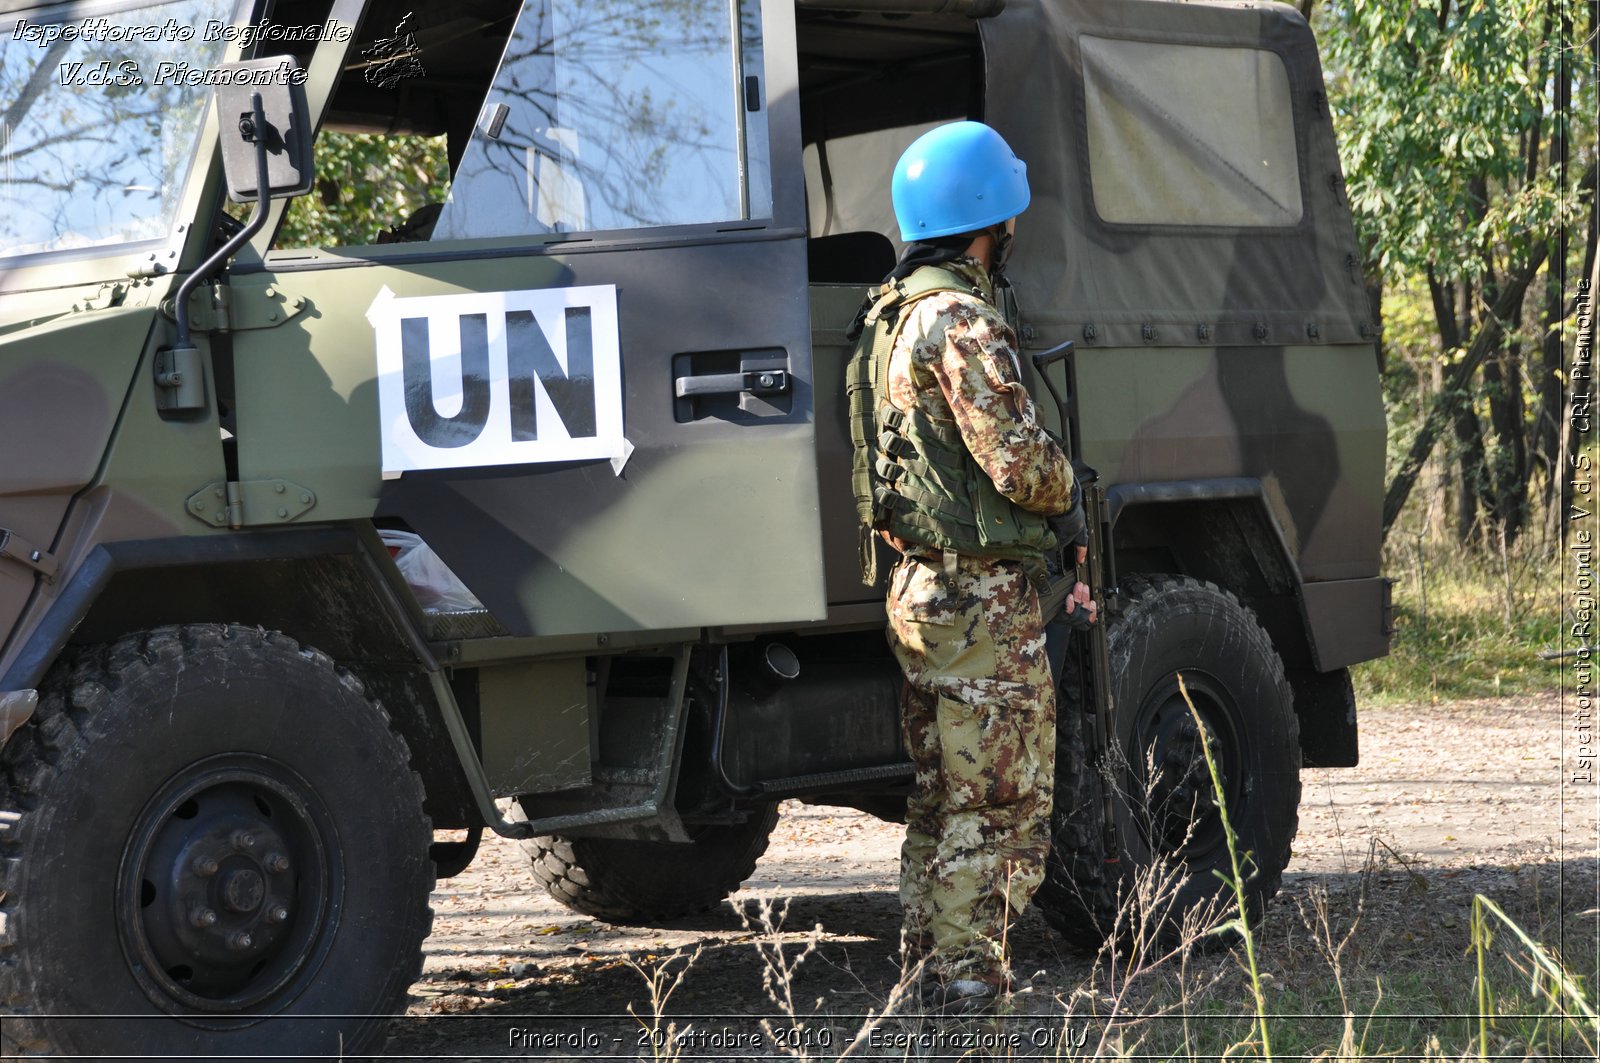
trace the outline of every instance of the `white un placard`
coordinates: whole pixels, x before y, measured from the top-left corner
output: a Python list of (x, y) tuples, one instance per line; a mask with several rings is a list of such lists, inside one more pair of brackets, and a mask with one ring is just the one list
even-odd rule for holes
[(386, 478), (408, 471), (583, 460), (611, 460), (618, 473), (632, 448), (624, 436), (620, 348), (615, 285), (400, 298), (385, 286), (366, 313), (375, 332), (383, 468)]

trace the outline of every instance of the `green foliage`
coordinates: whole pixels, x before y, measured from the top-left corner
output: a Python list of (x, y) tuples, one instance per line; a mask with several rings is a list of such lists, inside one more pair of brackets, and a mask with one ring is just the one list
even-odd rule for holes
[[(1527, 181), (1527, 131), (1542, 119), (1546, 141), (1554, 130), (1582, 133), (1553, 109), (1548, 90), (1561, 46), (1559, 16), (1580, 17), (1580, 5), (1570, 0), (1465, 0), (1423, 6), (1411, 0), (1341, 0), (1318, 12), (1335, 125), (1341, 144), (1350, 200), (1362, 239), (1386, 277), (1396, 281), (1434, 266), (1446, 275), (1477, 275), (1486, 249), (1505, 246), (1515, 259), (1520, 242), (1574, 221), (1575, 202), (1560, 195), (1556, 171), (1547, 158), (1537, 160), (1532, 181)], [(1580, 84), (1580, 95), (1592, 102), (1593, 80)], [(1584, 113), (1575, 98), (1573, 113)]]
[[(1545, 496), (1547, 472), (1559, 449), (1560, 387), (1552, 384), (1560, 359), (1544, 343), (1572, 289), (1551, 294), (1551, 283), (1532, 274), (1535, 261), (1549, 249), (1548, 279), (1576, 276), (1584, 270), (1584, 232), (1593, 207), (1578, 185), (1596, 157), (1595, 125), (1582, 119), (1596, 108), (1595, 58), (1589, 42), (1596, 6), (1576, 0), (1333, 0), (1314, 9), (1347, 185), (1370, 290), (1380, 299), (1392, 444), (1425, 458), (1442, 435), (1451, 454), (1431, 471), (1431, 493), (1412, 493), (1416, 463), (1391, 463), (1390, 498), (1429, 506), (1445, 495), (1457, 519), (1432, 522), (1435, 533), (1449, 525), (1464, 544), (1480, 536), (1517, 538), (1527, 525), (1530, 482)], [(1519, 305), (1503, 305), (1498, 323), (1505, 331), (1464, 379), (1450, 370), (1491, 320), (1490, 308), (1507, 291), (1524, 291)], [(1413, 522), (1404, 511), (1386, 514), (1386, 529), (1401, 530)], [(1443, 378), (1453, 390), (1443, 396), (1431, 385), (1440, 366)], [(1422, 425), (1430, 404), (1443, 414)]]
[(442, 201), (450, 178), (444, 137), (392, 136), (323, 131), (316, 143), (317, 186), (311, 194), (292, 201), (276, 243), (283, 247), (361, 245), (374, 243), (379, 233), (401, 224), (423, 205)]

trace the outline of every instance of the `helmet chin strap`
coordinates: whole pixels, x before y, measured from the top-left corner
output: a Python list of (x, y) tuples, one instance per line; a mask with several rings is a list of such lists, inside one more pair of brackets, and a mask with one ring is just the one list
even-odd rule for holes
[(1009, 258), (1013, 245), (1013, 237), (1004, 221), (991, 227), (989, 231), (995, 240), (995, 246), (989, 271), (992, 278), (997, 286), (1009, 286), (1004, 276), (1004, 270)]

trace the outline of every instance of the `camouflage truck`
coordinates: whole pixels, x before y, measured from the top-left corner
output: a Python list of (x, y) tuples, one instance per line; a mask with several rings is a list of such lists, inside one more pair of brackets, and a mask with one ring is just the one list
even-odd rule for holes
[[(1059, 0), (476, 0), (414, 8), (407, 0), (110, 0), (43, 7), (7, 3), (0, 25), (0, 1023), (8, 1054), (357, 1052), (376, 1044), (418, 973), (433, 883), (467, 867), (485, 828), (527, 844), (536, 877), (570, 908), (616, 922), (653, 922), (720, 903), (754, 867), (786, 797), (901, 816), (911, 773), (900, 746), (881, 588), (861, 585), (843, 384), (850, 320), (896, 257), (887, 177), (900, 150), (933, 124), (972, 116), (994, 124), (1029, 164), (1033, 191), (1009, 270), (1018, 336), (1062, 399), (1039, 407), (1092, 469), (1104, 642), (1075, 634), (1063, 663), (1055, 856), (1038, 905), (1072, 939), (1096, 945), (1138, 872), (1167, 860), (1185, 876), (1180, 908), (1212, 900), (1226, 852), (1179, 673), (1214, 741), (1230, 810), (1254, 863), (1253, 907), (1276, 890), (1297, 823), (1300, 766), (1354, 764), (1357, 726), (1348, 666), (1387, 652), (1387, 585), (1377, 572), (1384, 431), (1374, 341), (1314, 40), (1285, 4)], [(341, 173), (315, 171), (318, 141), (336, 132), (445, 139), (451, 176), (429, 205), (329, 247), (281, 246), (284, 211), (304, 191), (337, 201)], [(385, 544), (396, 532), (416, 535), (465, 590), (434, 601)]]

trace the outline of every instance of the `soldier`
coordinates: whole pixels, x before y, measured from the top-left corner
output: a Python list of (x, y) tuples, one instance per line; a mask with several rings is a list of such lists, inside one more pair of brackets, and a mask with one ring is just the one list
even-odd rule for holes
[[(1042, 880), (1048, 848), (1055, 743), (1054, 696), (1037, 593), (1046, 586), (1043, 559), (1056, 543), (1049, 516), (1065, 514), (1078, 504), (1069, 458), (1038, 423), (1020, 376), (1014, 334), (996, 307), (995, 287), (1016, 223), (1030, 199), (1025, 167), (993, 129), (976, 122), (957, 122), (934, 129), (910, 145), (893, 172), (892, 200), (907, 250), (861, 322), (873, 330), (859, 343), (851, 379), (871, 382), (874, 433), (859, 432), (857, 493), (869, 525), (902, 555), (889, 576), (889, 640), (905, 675), (901, 711), (903, 742), (917, 769), (902, 855), (903, 946), (908, 966), (924, 959), (931, 977), (923, 998), (932, 1007), (965, 1010), (986, 1005), (1010, 988), (1004, 943), (1010, 910), (1021, 912)], [(1095, 608), (1083, 583), (1067, 595), (1067, 612), (1092, 622)]]

